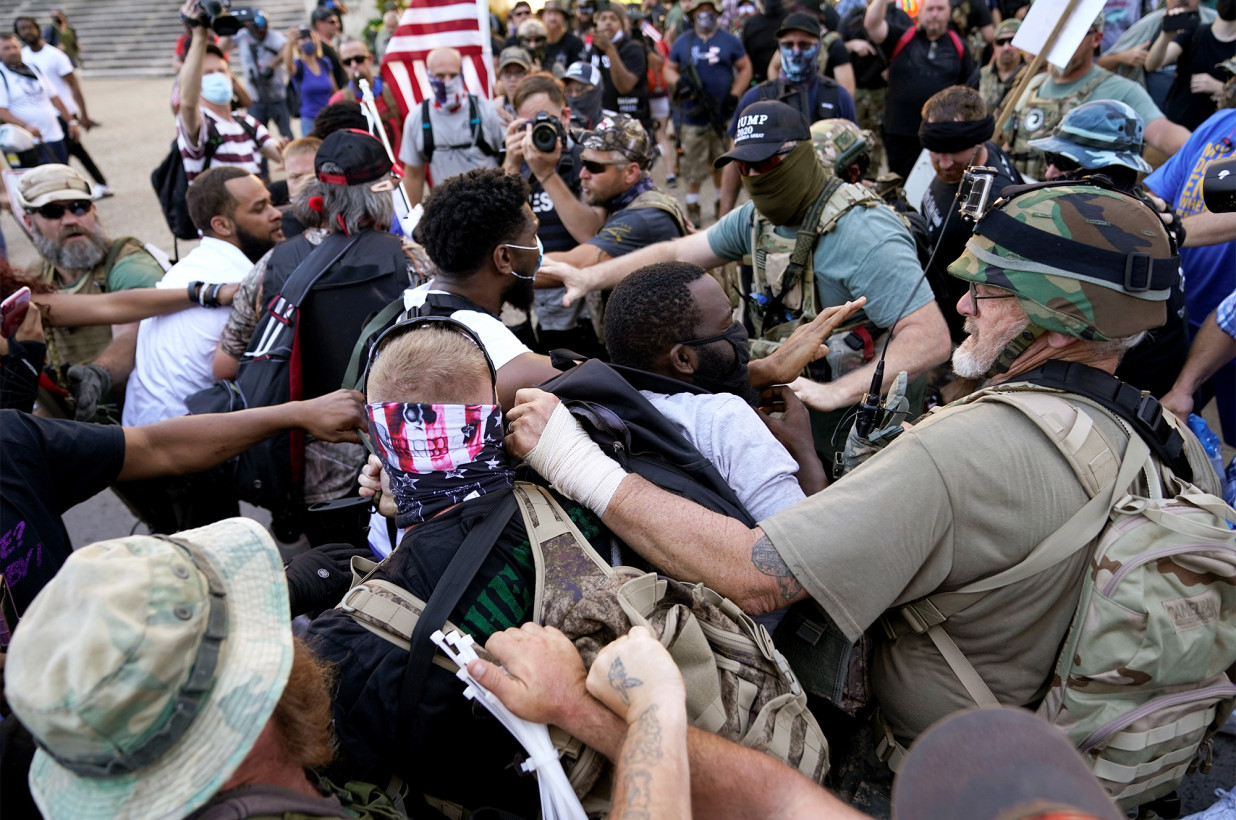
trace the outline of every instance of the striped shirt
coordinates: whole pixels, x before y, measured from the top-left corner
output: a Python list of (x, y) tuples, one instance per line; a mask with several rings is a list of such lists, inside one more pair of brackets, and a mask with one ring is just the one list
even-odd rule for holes
[(1236, 291), (1232, 291), (1219, 305), (1216, 311), (1216, 321), (1220, 329), (1230, 336), (1236, 339)]
[[(206, 170), (206, 146), (211, 128), (222, 140), (210, 163), (210, 167), (237, 166), (255, 174), (260, 174), (260, 150), (271, 138), (265, 127), (245, 113), (235, 111), (233, 121), (225, 121), (204, 107), (199, 107), (200, 125), (196, 147), (190, 146), (182, 119), (177, 117), (177, 142), (188, 181), (192, 182), (195, 177)], [(256, 137), (252, 139), (240, 121), (243, 117)]]

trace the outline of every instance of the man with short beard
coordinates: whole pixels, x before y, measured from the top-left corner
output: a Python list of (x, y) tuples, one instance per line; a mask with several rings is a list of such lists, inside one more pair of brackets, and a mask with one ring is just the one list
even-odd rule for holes
[(875, 0), (867, 7), (864, 23), (868, 36), (888, 61), (888, 88), (883, 129), (890, 170), (904, 178), (908, 177), (922, 149), (917, 132), (921, 121), (920, 110), (930, 96), (946, 87), (967, 83), (974, 71), (974, 59), (958, 33), (949, 28), (950, 0), (924, 0), (915, 27), (903, 27), (900, 22), (890, 23), (885, 14), (887, 0)]
[(1006, 96), (1017, 82), (1025, 65), (1025, 59), (1021, 50), (1011, 44), (1022, 22), (1014, 18), (1003, 21), (997, 28), (993, 42), (994, 54), (990, 63), (979, 71), (979, 92), (992, 115), (997, 114)]
[[(24, 173), (18, 183), (18, 199), (27, 217), (32, 239), (44, 262), (34, 271), (35, 278), (64, 292), (88, 294), (155, 286), (163, 276), (163, 268), (138, 239), (132, 237), (110, 238), (100, 223), (92, 198), (91, 185), (75, 170), (65, 165), (48, 164)], [(47, 389), (40, 390), (39, 406), (52, 415), (93, 419), (99, 402), (107, 396), (111, 387), (120, 387), (129, 376), (135, 362), (137, 323), (123, 325), (74, 328), (46, 327), (48, 364), (55, 375), (63, 375), (75, 401), (71, 402)], [(124, 396), (118, 389), (115, 394), (117, 404)]]
[(1100, 13), (1063, 70), (1051, 65), (1047, 72), (1031, 79), (1017, 101), (1006, 100), (1006, 105), (1013, 105), (1013, 111), (1001, 137), (1019, 172), (1034, 180), (1044, 179), (1046, 167), (1042, 152), (1028, 144), (1031, 140), (1049, 137), (1066, 112), (1089, 100), (1112, 99), (1124, 102), (1135, 109), (1145, 125), (1144, 138), (1146, 144), (1170, 156), (1176, 152), (1191, 135), (1189, 130), (1167, 119), (1153, 101), (1143, 86), (1111, 73), (1095, 64), (1095, 50), (1102, 37), (1105, 17)]

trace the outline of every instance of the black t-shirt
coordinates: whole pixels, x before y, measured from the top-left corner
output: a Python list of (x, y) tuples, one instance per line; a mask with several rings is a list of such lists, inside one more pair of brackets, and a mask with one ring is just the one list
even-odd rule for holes
[(778, 50), (778, 41), (775, 34), (788, 12), (783, 10), (774, 15), (757, 14), (748, 19), (743, 26), (741, 41), (751, 60), (753, 71), (753, 82), (758, 83), (767, 79), (767, 67)]
[(322, 45), (323, 56), (328, 59), (332, 74), (335, 82), (336, 88), (346, 88), (349, 82), (349, 78), (340, 61), (337, 51), (327, 43), (323, 42)]
[(568, 31), (557, 43), (547, 43), (545, 50), (545, 56), (542, 62), (542, 69), (553, 72), (552, 66), (558, 64), (564, 72), (574, 62), (579, 61), (585, 45), (582, 40), (574, 34)]
[(950, 24), (964, 35), (994, 23), (993, 18), (985, 0), (952, 0), (951, 7), (955, 10), (964, 3), (968, 2), (969, 8), (964, 27), (958, 28), (955, 20), (950, 19)]
[[(967, 283), (946, 273), (948, 266), (961, 256), (973, 231), (973, 224), (963, 219), (957, 211), (953, 201), (959, 184), (948, 184), (935, 175), (923, 196), (920, 211), (927, 224), (930, 241), (933, 248), (939, 241), (939, 246), (927, 275), (955, 342), (964, 340), (963, 319), (954, 307), (967, 288)], [(1008, 185), (1021, 184), (1023, 180), (1005, 153), (992, 142), (986, 142), (988, 156), (985, 165), (996, 168), (998, 173), (992, 189), (994, 195)]]
[(658, 208), (646, 207), (642, 208), (625, 208), (612, 215), (596, 236), (587, 242), (613, 257), (618, 257), (655, 243), (677, 238), (681, 235), (676, 222), (670, 214)]
[(625, 68), (637, 77), (637, 84), (626, 94), (619, 94), (611, 79), (609, 65), (609, 57), (593, 46), (586, 47), (582, 58), (597, 66), (601, 72), (603, 84), (602, 105), (604, 109), (628, 115), (640, 120), (651, 133), (647, 81), (647, 63), (645, 50), (643, 45), (629, 38), (625, 37), (617, 43), (618, 54)]
[[(883, 76), (883, 72), (888, 65), (887, 57), (880, 47), (876, 46), (876, 53), (872, 56), (851, 55), (850, 61), (855, 73), (856, 88), (871, 90), (884, 88), (888, 85)], [(839, 30), (843, 41), (858, 39), (870, 41), (864, 26), (865, 8), (857, 8), (846, 15)], [(899, 26), (903, 32), (913, 25), (908, 15), (894, 3), (890, 3), (886, 12), (886, 21), (889, 26), (891, 39), (894, 26)]]
[[(435, 665), (430, 666), (420, 708), (426, 723), (426, 747), (413, 749), (398, 734), (399, 696), (408, 653), (371, 632), (340, 610), (328, 610), (309, 626), (309, 641), (325, 660), (336, 664), (340, 675), (333, 705), (336, 729), (349, 774), (371, 782), (385, 782), (390, 772), (424, 788), (431, 795), (472, 808), (497, 807), (524, 817), (536, 817), (539, 801), (536, 778), (521, 775), (510, 763), (525, 756), (515, 738), (489, 713), (464, 698), (462, 685), (454, 675)], [(536, 569), (521, 514), (516, 510), (449, 618), (481, 646), (490, 635), (532, 620)], [(427, 601), (465, 537), (506, 495), (504, 491), (463, 503), (412, 529), (378, 575)], [(566, 501), (565, 508), (588, 539), (600, 532), (596, 518)]]
[(830, 78), (835, 79), (834, 72), (836, 67), (850, 64), (851, 58), (843, 39), (837, 39), (828, 46), (828, 60), (825, 75)]
[(1210, 25), (1202, 25), (1190, 31), (1182, 31), (1176, 35), (1174, 42), (1181, 47), (1182, 51), (1176, 63), (1175, 79), (1166, 97), (1162, 112), (1168, 119), (1194, 131), (1218, 109), (1209, 93), (1193, 93), (1190, 88), (1192, 74), (1208, 74), (1222, 81), (1227, 79), (1227, 74), (1215, 66), (1236, 55), (1236, 40), (1222, 43), (1216, 39)]
[[(114, 483), (124, 463), (125, 447), (123, 427), (47, 419), (14, 410), (0, 410), (0, 569), (16, 610), (5, 607), (4, 620), (10, 631), (16, 624), (9, 619), (24, 612), (37, 594), (66, 561), (73, 548), (60, 515)], [(0, 635), (7, 646), (8, 635)]]
[(889, 23), (888, 37), (879, 47), (891, 64), (884, 128), (890, 134), (906, 136), (917, 135), (924, 103), (934, 94), (951, 85), (966, 84), (974, 70), (974, 63), (965, 44), (961, 43), (960, 56), (953, 37), (960, 39), (956, 32), (946, 33), (933, 42), (919, 29), (894, 60), (893, 55), (898, 42), (911, 27)]
[[(530, 168), (525, 163), (520, 172), (530, 186), (529, 204), (533, 212), (539, 218), (540, 224), (537, 232), (546, 252), (569, 251), (579, 244), (563, 223), (549, 194), (545, 192), (541, 184), (532, 173)], [(574, 196), (579, 197), (581, 189), (579, 173), (582, 163), (581, 157), (583, 149), (581, 145), (573, 143), (569, 153), (565, 152), (557, 170), (560, 177)]]

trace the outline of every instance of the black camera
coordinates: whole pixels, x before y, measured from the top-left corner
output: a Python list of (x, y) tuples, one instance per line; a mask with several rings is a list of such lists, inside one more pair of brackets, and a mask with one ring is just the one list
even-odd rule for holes
[(235, 35), (242, 26), (242, 21), (230, 10), (230, 0), (201, 0), (197, 7), (198, 15), (192, 18), (186, 17), (182, 14), (182, 20), (191, 25), (206, 25), (220, 37), (229, 37)]
[(531, 130), (531, 142), (540, 151), (544, 153), (552, 153), (560, 142), (565, 145), (566, 134), (558, 118), (552, 116), (542, 110), (525, 126)]
[(1206, 167), (1202, 183), (1202, 195), (1206, 208), (1214, 213), (1225, 213), (1236, 212), (1236, 156), (1210, 162)]

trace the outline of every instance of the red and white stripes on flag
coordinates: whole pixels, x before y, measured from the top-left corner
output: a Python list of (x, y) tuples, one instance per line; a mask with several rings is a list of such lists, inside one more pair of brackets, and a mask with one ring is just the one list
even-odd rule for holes
[(489, 10), (487, 0), (412, 0), (411, 6), (404, 12), (394, 36), (390, 40), (380, 72), (392, 89), (404, 117), (409, 109), (431, 94), (425, 62), (428, 53), (436, 48), (453, 47), (461, 53), (464, 82), (469, 92), (484, 98), (490, 98), (493, 58), (489, 22)]

